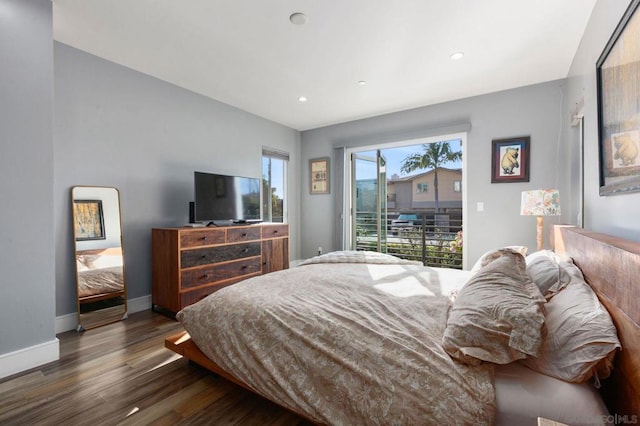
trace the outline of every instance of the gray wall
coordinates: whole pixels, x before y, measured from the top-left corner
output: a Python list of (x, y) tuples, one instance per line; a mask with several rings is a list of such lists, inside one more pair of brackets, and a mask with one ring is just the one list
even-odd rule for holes
[[(484, 251), (503, 245), (525, 244), (534, 251), (536, 247), (536, 222), (534, 218), (520, 216), (520, 196), (522, 190), (549, 188), (567, 188), (562, 179), (568, 179), (556, 171), (564, 167), (559, 161), (557, 154), (561, 140), (564, 81), (556, 81), (370, 118), (302, 132), (303, 189), (308, 187), (308, 159), (331, 155), (334, 146), (358, 146), (404, 140), (457, 128), (457, 123), (471, 123), (465, 153), (464, 186), (466, 202), (467, 217), (464, 225), (467, 265), (471, 265)], [(304, 190), (301, 197), (303, 224), (301, 232), (301, 257), (312, 256), (318, 246), (337, 249), (333, 231), (336, 220), (334, 213), (336, 179), (332, 179), (331, 195), (310, 195)], [(531, 135), (531, 166), (529, 183), (491, 183), (491, 140), (522, 135)], [(545, 226), (559, 222), (560, 218), (547, 218)], [(484, 212), (476, 211), (477, 202), (484, 202)], [(332, 176), (341, 172), (333, 167)]]
[(261, 154), (263, 145), (281, 149), (291, 154), (289, 178), (289, 220), (291, 228), (291, 258), (299, 258), (299, 213), (300, 137), (299, 132), (94, 56), (60, 43), (55, 43), (55, 184), (53, 189), (56, 259), (56, 305), (57, 315), (75, 312), (75, 282), (70, 213), (70, 187), (77, 185), (116, 186), (120, 191), (128, 294), (129, 299), (150, 295), (151, 291), (151, 227), (181, 226), (188, 222), (188, 202), (193, 200), (193, 170), (261, 177)]
[(53, 175), (53, 63), (51, 2), (47, 0), (3, 0), (0, 13), (0, 123), (2, 150), (0, 157), (0, 277), (0, 355), (55, 340), (54, 303), (54, 240), (52, 185)]
[[(585, 228), (596, 231), (640, 241), (640, 193), (631, 193), (606, 197), (599, 194), (598, 139), (596, 73), (596, 63), (610, 37), (629, 4), (630, 0), (599, 0), (596, 4), (580, 45), (572, 64), (568, 78), (566, 104), (563, 112), (568, 123), (569, 115), (583, 97), (584, 101), (584, 176), (585, 188), (584, 192), (585, 208), (584, 218)], [(563, 163), (572, 165), (570, 176), (572, 185), (575, 189), (571, 205), (573, 218), (577, 218), (579, 194), (579, 147), (577, 134), (578, 130), (567, 125), (566, 129), (568, 144), (563, 152)]]

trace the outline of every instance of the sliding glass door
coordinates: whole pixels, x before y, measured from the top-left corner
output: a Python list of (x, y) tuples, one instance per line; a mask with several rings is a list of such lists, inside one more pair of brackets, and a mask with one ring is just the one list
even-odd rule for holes
[(425, 265), (461, 268), (464, 252), (463, 247), (462, 228), (465, 216), (462, 154), (467, 133), (460, 133), (346, 149), (344, 173), (346, 184), (344, 202), (339, 210), (345, 218), (341, 241), (347, 250), (368, 250), (391, 254), (406, 259), (422, 261)]

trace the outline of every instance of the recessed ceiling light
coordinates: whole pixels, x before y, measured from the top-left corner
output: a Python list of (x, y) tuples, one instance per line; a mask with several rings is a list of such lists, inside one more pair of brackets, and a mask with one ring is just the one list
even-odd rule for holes
[(456, 52), (450, 55), (450, 57), (451, 60), (458, 60), (462, 58), (463, 58), (464, 54), (463, 52)]
[(368, 83), (364, 80), (361, 80), (356, 83), (361, 86), (364, 86)]
[(304, 96), (300, 96), (298, 99), (299, 102), (306, 102), (307, 100), (308, 99)]
[(303, 13), (299, 12), (294, 12), (296, 13), (291, 14), (289, 18), (289, 19), (292, 24), (299, 25), (304, 25), (308, 21), (308, 17)]

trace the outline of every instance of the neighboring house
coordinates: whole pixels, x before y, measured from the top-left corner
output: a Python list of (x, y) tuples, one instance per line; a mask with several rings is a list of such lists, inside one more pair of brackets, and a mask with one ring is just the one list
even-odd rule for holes
[[(396, 212), (431, 211), (435, 209), (434, 169), (420, 174), (399, 178), (393, 178), (387, 182), (387, 208)], [(458, 211), (462, 209), (462, 169), (451, 169), (440, 167), (438, 171), (439, 207), (441, 212)]]

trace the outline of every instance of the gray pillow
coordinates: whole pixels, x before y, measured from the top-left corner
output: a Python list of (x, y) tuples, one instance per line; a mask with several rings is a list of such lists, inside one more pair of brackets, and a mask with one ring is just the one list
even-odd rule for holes
[(504, 364), (538, 354), (542, 343), (544, 330), (544, 317), (542, 307), (545, 300), (538, 289), (527, 276), (525, 269), (525, 261), (522, 255), (511, 250), (502, 250), (497, 258), (480, 269), (460, 291), (453, 304), (443, 337), (443, 346), (449, 355), (464, 363), (476, 365), (483, 361)]
[(510, 246), (506, 246), (502, 248), (492, 249), (486, 252), (475, 262), (470, 271), (475, 274), (483, 267), (499, 257), (504, 250), (508, 250), (513, 251), (519, 253), (523, 256), (527, 255), (528, 248), (524, 246), (514, 245)]

